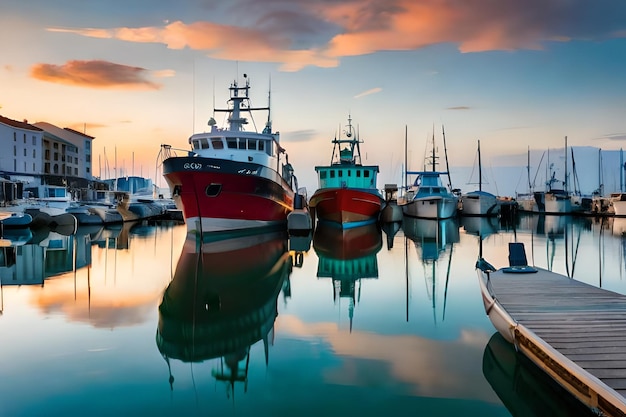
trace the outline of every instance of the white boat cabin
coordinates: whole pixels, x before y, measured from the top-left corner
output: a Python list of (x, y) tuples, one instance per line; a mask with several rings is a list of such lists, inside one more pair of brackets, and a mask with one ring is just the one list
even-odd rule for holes
[(418, 176), (415, 180), (412, 187), (407, 192), (407, 199), (437, 196), (447, 197), (453, 195), (446, 186), (444, 186), (441, 180), (441, 175), (448, 173), (432, 171), (426, 171), (422, 172), (409, 172), (406, 174), (417, 174)]
[(272, 134), (262, 135), (255, 132), (248, 133), (243, 131), (235, 132), (228, 130), (220, 129), (213, 125), (211, 131), (207, 133), (200, 133), (192, 135), (189, 140), (193, 151), (197, 156), (208, 158), (212, 158), (230, 160), (240, 162), (250, 162), (259, 164), (265, 166), (276, 168), (278, 163), (278, 152), (283, 150), (277, 142), (276, 134)]

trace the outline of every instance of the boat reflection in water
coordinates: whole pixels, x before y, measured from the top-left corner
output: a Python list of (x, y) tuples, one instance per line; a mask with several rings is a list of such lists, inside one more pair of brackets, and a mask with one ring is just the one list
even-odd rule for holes
[[(318, 222), (313, 237), (313, 246), (318, 258), (317, 278), (331, 278), (333, 283), (333, 298), (335, 302), (340, 298), (349, 298), (349, 308), (350, 332), (352, 328), (352, 323), (355, 305), (359, 300), (361, 285), (361, 279), (378, 278), (378, 270), (377, 253), (382, 249), (382, 232), (377, 224), (370, 224), (347, 229), (338, 227), (325, 222)], [(358, 283), (358, 293), (356, 288)]]
[(437, 266), (440, 259), (444, 254), (448, 254), (448, 260), (447, 264), (443, 297), (443, 305), (442, 320), (445, 320), (446, 299), (451, 267), (453, 248), (453, 244), (460, 242), (460, 236), (458, 220), (454, 218), (435, 220), (409, 217), (404, 216), (402, 227), (406, 238), (405, 243), (405, 256), (407, 264), (407, 321), (409, 316), (409, 298), (408, 294), (409, 288), (408, 265), (409, 261), (408, 248), (408, 240), (413, 242), (419, 257), (424, 267), (424, 278), (429, 298), (431, 302), (434, 323), (437, 323), (436, 305), (438, 296), (437, 291)]
[(402, 227), (406, 237), (415, 243), (416, 249), (421, 251), (420, 257), (424, 263), (435, 263), (439, 258), (441, 254), (449, 249), (451, 250), (453, 244), (460, 242), (460, 236), (458, 220), (454, 218), (439, 220), (415, 218), (405, 216), (403, 220)]
[(391, 222), (381, 222), (381, 230), (385, 233), (386, 237), (387, 246), (387, 250), (392, 250), (393, 246), (394, 239), (396, 235), (401, 228), (402, 224), (402, 221), (395, 221)]
[(171, 373), (170, 358), (186, 362), (201, 362), (211, 359), (220, 358), (220, 363), (211, 373), (217, 380), (227, 382), (227, 396), (234, 392), (236, 382), (243, 382), (246, 391), (250, 349), (257, 341), (263, 340), (266, 365), (268, 361), (268, 342), (277, 314), (277, 299), (285, 280), (291, 272), (292, 266), (286, 231), (261, 234), (240, 234), (235, 237), (204, 243), (191, 235), (187, 237), (172, 280), (164, 292), (159, 309), (159, 318), (156, 341), (159, 350), (168, 364), (172, 389), (174, 378)]
[(81, 268), (90, 262), (90, 258), (83, 256), (77, 258), (77, 254), (85, 254), (89, 245), (89, 240), (85, 241), (84, 236), (74, 232), (62, 234), (63, 230), (55, 231), (43, 228), (33, 232), (30, 228), (6, 230), (0, 240), (0, 285), (43, 285), (45, 279)]
[(483, 374), (497, 395), (512, 415), (528, 417), (539, 416), (593, 416), (592, 412), (574, 397), (566, 391), (544, 372), (523, 355), (515, 351), (514, 346), (507, 342), (499, 333), (495, 333), (488, 342), (483, 355)]
[(497, 217), (464, 216), (460, 218), (460, 224), (467, 234), (479, 237), (482, 241), (490, 236), (499, 232), (499, 221)]

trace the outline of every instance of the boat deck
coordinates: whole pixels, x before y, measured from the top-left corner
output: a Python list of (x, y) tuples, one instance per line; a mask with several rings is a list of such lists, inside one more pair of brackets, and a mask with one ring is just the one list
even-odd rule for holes
[(600, 409), (603, 413), (611, 415), (626, 415), (626, 296), (592, 286), (537, 267), (538, 273), (506, 273), (501, 270), (490, 273), (488, 286), (500, 305), (517, 325), (510, 327), (516, 347), (573, 394), (591, 407)]

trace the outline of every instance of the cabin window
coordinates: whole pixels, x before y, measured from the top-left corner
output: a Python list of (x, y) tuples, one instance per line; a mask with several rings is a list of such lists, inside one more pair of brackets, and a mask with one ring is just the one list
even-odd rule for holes
[(249, 139), (248, 142), (248, 149), (251, 150), (256, 150), (257, 148), (257, 142), (258, 141)]
[(339, 178), (343, 177), (343, 171), (339, 170), (338, 173), (338, 177), (341, 177)]
[(330, 173), (330, 178), (335, 178), (335, 170), (331, 170)]
[(356, 173), (357, 178), (360, 178), (361, 176), (361, 170), (357, 170)]
[(368, 175), (371, 173), (367, 170), (365, 170), (364, 173), (364, 177), (367, 178), (371, 175)]
[(326, 171), (323, 171), (319, 172), (319, 178), (322, 180), (326, 179), (327, 175), (327, 172)]
[(232, 149), (237, 149), (237, 138), (227, 138), (227, 148)]
[(240, 138), (238, 139), (239, 141), (238, 148), (244, 150), (246, 149), (246, 140), (244, 138)]
[(258, 150), (260, 151), (264, 151), (264, 149), (265, 141), (261, 140), (258, 143)]
[(353, 171), (349, 170), (347, 171), (348, 177), (351, 177), (351, 172)]

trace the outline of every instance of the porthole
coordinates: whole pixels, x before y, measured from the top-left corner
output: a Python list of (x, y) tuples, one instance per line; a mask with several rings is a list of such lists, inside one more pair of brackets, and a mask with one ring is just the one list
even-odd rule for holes
[(206, 195), (210, 197), (216, 197), (221, 191), (222, 184), (210, 184), (206, 189)]

